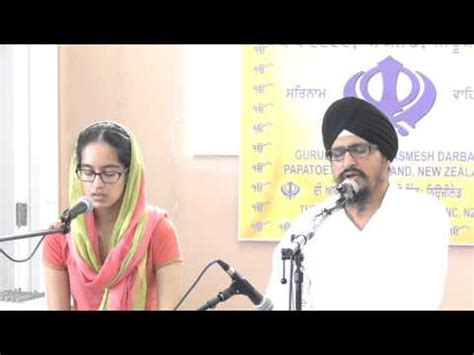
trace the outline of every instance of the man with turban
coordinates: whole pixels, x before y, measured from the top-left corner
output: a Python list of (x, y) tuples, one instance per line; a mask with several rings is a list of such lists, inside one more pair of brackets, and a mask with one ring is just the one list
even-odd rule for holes
[(389, 183), (390, 165), (398, 152), (398, 138), (393, 126), (385, 114), (368, 102), (355, 97), (346, 97), (332, 103), (324, 115), (322, 126), (323, 142), (336, 184), (341, 188), (339, 194), (306, 211), (298, 217), (274, 252), (272, 273), (266, 295), (274, 303), (274, 309), (295, 309), (295, 295), (291, 295), (290, 289), (295, 290), (296, 286), (290, 282), (282, 283), (282, 278), (290, 278), (288, 266), (287, 275), (283, 275), (282, 249), (289, 249), (296, 253), (294, 238), (301, 245), (300, 250), (303, 255), (302, 309), (368, 310), (421, 309), (439, 309), (442, 300), (447, 269), (448, 244), (450, 231), (449, 220), (445, 208), (433, 197), (410, 190), (397, 189)]

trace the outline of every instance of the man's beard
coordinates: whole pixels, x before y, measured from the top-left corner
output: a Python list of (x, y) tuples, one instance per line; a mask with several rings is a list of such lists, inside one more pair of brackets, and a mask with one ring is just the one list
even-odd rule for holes
[(372, 192), (369, 186), (364, 186), (366, 187), (360, 188), (358, 192), (354, 194), (354, 196), (351, 200), (347, 202), (346, 207), (356, 208), (359, 212), (365, 210), (372, 195)]
[[(361, 211), (365, 210), (370, 199), (372, 195), (372, 192), (368, 184), (363, 187), (359, 187), (358, 192), (354, 194), (354, 196), (351, 200), (346, 203), (346, 207), (356, 208), (357, 210)], [(341, 184), (347, 178), (348, 173), (355, 173), (361, 178), (368, 182), (368, 177), (363, 171), (358, 169), (353, 168), (351, 169), (345, 170), (338, 176), (336, 180), (337, 184)]]

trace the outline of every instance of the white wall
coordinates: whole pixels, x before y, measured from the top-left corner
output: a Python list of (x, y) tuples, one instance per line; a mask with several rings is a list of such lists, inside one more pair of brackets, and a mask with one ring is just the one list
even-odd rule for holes
[[(34, 46), (19, 45), (17, 46), (0, 46), (0, 66), (1, 84), (0, 109), (1, 115), (0, 132), (0, 186), (2, 197), (0, 204), (0, 235), (18, 234), (45, 229), (57, 219), (58, 213), (58, 85), (58, 50), (56, 45)], [(40, 248), (32, 259), (23, 263), (14, 263), (0, 254), (0, 290), (7, 290), (20, 287), (23, 291), (44, 291), (44, 284)], [(24, 259), (31, 254), (41, 237), (0, 243), (0, 247), (17, 259)], [(28, 204), (28, 224), (18, 228), (15, 223), (15, 202), (23, 202)]]

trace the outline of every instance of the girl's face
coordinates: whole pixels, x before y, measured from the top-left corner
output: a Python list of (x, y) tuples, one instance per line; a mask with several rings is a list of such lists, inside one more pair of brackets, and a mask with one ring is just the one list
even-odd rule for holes
[(78, 173), (83, 185), (83, 189), (86, 195), (92, 199), (94, 204), (94, 208), (99, 210), (104, 209), (115, 208), (119, 209), (122, 199), (127, 175), (127, 171), (123, 165), (119, 162), (117, 154), (114, 148), (108, 144), (103, 142), (93, 142), (86, 145), (83, 150), (81, 156), (81, 164)]

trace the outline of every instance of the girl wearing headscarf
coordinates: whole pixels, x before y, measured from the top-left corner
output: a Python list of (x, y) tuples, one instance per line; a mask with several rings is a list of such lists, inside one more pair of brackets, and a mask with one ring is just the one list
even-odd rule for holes
[(69, 202), (72, 206), (82, 196), (87, 196), (93, 201), (94, 211), (80, 215), (71, 221), (71, 231), (67, 234), (47, 235), (43, 249), (48, 303), (48, 309), (105, 310), (137, 310), (172, 309), (179, 299), (181, 288), (182, 256), (175, 228), (164, 210), (147, 204), (143, 159), (140, 149), (132, 133), (124, 127), (114, 122), (98, 122), (85, 128), (79, 135), (71, 161), (69, 175)]

